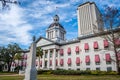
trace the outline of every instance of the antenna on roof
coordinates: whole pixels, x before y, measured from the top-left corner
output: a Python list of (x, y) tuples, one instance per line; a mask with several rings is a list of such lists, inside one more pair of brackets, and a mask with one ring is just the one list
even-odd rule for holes
[(55, 9), (55, 13), (57, 16), (58, 12), (58, 7), (56, 7)]

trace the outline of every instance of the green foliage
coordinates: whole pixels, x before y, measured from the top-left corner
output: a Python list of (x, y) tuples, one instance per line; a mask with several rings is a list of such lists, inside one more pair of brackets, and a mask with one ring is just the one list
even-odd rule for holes
[(52, 74), (53, 71), (51, 70), (38, 70), (37, 73), (40, 74)]
[(38, 74), (48, 74), (61, 75), (117, 75), (117, 72), (113, 71), (108, 72), (106, 71), (92, 70), (94, 71), (87, 70), (83, 71), (71, 70), (67, 70), (59, 69), (57, 70), (40, 70), (39, 69)]
[(0, 51), (2, 58), (1, 56), (1, 61), (2, 61), (8, 65), (8, 71), (10, 71), (11, 64), (14, 60), (14, 58), (15, 54), (19, 52), (20, 50), (21, 52), (21, 49), (18, 44), (14, 43), (12, 44), (8, 44), (7, 47), (2, 47), (1, 46)]
[(22, 57), (21, 53), (16, 53), (14, 57), (15, 60), (21, 60), (22, 58)]
[(70, 70), (56, 70), (52, 72), (53, 74), (60, 75), (80, 75), (81, 74), (80, 71)]
[(36, 52), (36, 56), (41, 57), (42, 59), (43, 51), (41, 48), (41, 47), (37, 47)]

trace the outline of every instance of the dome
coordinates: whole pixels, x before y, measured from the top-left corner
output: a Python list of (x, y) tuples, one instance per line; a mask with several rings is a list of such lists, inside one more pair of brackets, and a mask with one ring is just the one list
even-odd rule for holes
[(54, 22), (58, 22), (59, 20), (59, 16), (57, 15), (56, 14), (53, 18)]
[(50, 25), (48, 28), (55, 27), (53, 26), (58, 26), (64, 29), (64, 28), (59, 22), (59, 17), (60, 16), (56, 15), (53, 17), (53, 21), (55, 21), (51, 24)]

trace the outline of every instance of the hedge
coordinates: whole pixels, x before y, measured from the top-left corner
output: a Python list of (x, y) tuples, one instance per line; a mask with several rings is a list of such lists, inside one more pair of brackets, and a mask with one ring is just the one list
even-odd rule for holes
[(40, 70), (39, 69), (38, 74), (48, 74), (61, 75), (116, 75), (118, 73), (114, 71), (108, 71), (110, 72), (104, 71), (93, 70), (91, 71), (87, 70), (83, 71), (71, 70), (65, 70), (61, 69), (59, 70)]

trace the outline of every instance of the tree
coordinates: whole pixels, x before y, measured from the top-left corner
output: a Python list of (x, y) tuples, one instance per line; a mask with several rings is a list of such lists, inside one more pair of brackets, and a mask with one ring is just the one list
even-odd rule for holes
[[(13, 59), (18, 61), (18, 63), (17, 67), (19, 67), (19, 62), (22, 58), (21, 53), (16, 53), (14, 57), (15, 58)], [(18, 70), (19, 72), (19, 69)]]
[(40, 58), (42, 58), (43, 53), (43, 49), (42, 51), (41, 47), (37, 47), (36, 51), (36, 55), (38, 58), (38, 70), (40, 67)]
[(8, 68), (8, 72), (9, 72), (11, 67), (11, 63), (14, 62), (14, 57), (17, 52), (21, 51), (21, 49), (18, 44), (14, 43), (12, 44), (8, 44), (8, 46), (7, 47), (3, 47), (1, 51), (0, 51), (3, 57), (3, 62), (7, 64)]
[(118, 29), (120, 26), (120, 10), (114, 7), (109, 7), (108, 5), (105, 9), (105, 14), (104, 12), (103, 18), (105, 22), (105, 24), (107, 27), (106, 28), (109, 33), (110, 31), (110, 34), (107, 34), (106, 37), (112, 44), (114, 49), (115, 56), (116, 60), (115, 59), (116, 65), (116, 66), (118, 74), (120, 74), (120, 65), (119, 67), (120, 63), (119, 65), (120, 61), (118, 59), (118, 48), (120, 48), (120, 44), (116, 44), (116, 41), (119, 40), (120, 40), (120, 32), (117, 32), (116, 34), (115, 29)]

